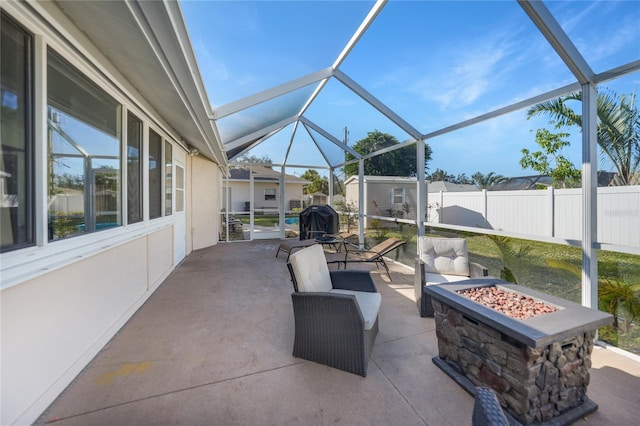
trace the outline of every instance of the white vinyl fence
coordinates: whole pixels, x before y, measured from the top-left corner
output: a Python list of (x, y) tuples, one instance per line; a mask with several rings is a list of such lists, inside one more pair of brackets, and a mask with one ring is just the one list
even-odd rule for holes
[[(429, 193), (427, 202), (429, 206), (429, 221), (435, 223), (484, 228), (519, 234), (559, 238), (569, 240), (581, 240), (581, 189), (550, 189), (543, 190), (456, 192)], [(598, 187), (597, 209), (597, 243), (602, 244), (635, 248), (640, 247), (640, 186)]]

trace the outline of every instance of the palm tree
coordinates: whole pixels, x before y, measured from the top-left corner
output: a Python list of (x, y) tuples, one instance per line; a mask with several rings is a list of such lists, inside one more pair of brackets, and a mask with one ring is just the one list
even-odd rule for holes
[[(615, 94), (605, 91), (599, 91), (596, 99), (598, 120), (597, 131), (597, 142), (601, 149), (603, 157), (609, 159), (617, 171), (616, 184), (621, 185), (627, 185), (640, 184), (640, 114), (635, 105), (635, 93), (631, 95), (621, 95), (617, 100)], [(574, 101), (582, 102), (582, 92), (573, 92), (568, 95), (534, 105), (527, 112), (527, 118), (545, 114), (549, 115), (556, 127), (567, 126), (581, 126), (582, 116), (567, 106), (567, 102)]]
[(508, 179), (501, 175), (490, 172), (485, 175), (478, 171), (471, 176), (473, 183), (480, 189), (485, 189), (489, 187), (498, 184)]

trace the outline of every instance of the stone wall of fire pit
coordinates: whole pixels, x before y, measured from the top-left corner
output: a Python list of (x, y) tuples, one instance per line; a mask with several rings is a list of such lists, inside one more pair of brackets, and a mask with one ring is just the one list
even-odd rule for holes
[[(587, 390), (595, 330), (611, 321), (610, 315), (522, 287), (494, 279), (482, 279), (429, 287), (433, 301), (439, 355), (433, 362), (473, 395), (477, 386), (489, 387), (495, 390), (502, 405), (513, 419), (522, 424), (569, 424), (597, 409), (597, 405), (587, 397)], [(558, 308), (556, 312), (549, 313), (525, 320), (516, 320), (462, 296), (456, 291), (495, 285), (506, 290), (530, 296)]]

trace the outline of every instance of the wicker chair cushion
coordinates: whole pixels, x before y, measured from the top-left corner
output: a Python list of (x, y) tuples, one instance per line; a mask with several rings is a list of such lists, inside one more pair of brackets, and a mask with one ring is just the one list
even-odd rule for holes
[(455, 275), (451, 275), (441, 274), (426, 272), (425, 275), (425, 284), (427, 285), (440, 284), (444, 283), (455, 282), (465, 280), (470, 278), (466, 276)]
[(363, 316), (365, 330), (370, 330), (375, 324), (381, 304), (381, 294), (376, 292), (365, 292), (339, 289), (335, 289), (330, 291), (333, 293), (350, 294), (356, 296), (356, 302)]
[(316, 244), (291, 254), (289, 261), (292, 267), (296, 280), (299, 292), (327, 292), (333, 289), (329, 271), (323, 249), (320, 244)]
[(420, 237), (418, 243), (418, 254), (420, 258), (425, 264), (425, 271), (431, 273), (462, 276), (469, 277), (469, 262), (467, 248), (467, 241), (463, 238), (442, 238)]

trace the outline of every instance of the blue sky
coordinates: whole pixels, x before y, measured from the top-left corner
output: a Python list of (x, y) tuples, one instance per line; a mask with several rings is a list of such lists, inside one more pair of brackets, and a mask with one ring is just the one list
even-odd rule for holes
[[(421, 132), (427, 133), (543, 92), (574, 82), (574, 78), (515, 1), (473, 2), (449, 1), (390, 1), (341, 66), (341, 70)], [(183, 0), (181, 4), (210, 101), (216, 107), (327, 67), (331, 66), (374, 3), (369, 1), (208, 1)], [(522, 148), (537, 150), (534, 138), (536, 128), (551, 128), (546, 119), (526, 120), (523, 110), (463, 130), (429, 140), (433, 153), (429, 171), (440, 168), (454, 174), (492, 171), (507, 176), (534, 174), (531, 170), (522, 170), (518, 163)], [(553, 1), (545, 3), (596, 73), (640, 59), (640, 1)], [(305, 115), (340, 140), (348, 127), (350, 145), (365, 137), (368, 131), (380, 130), (391, 134), (401, 141), (409, 139), (408, 135), (339, 83), (331, 81)], [(230, 124), (258, 126), (272, 115), (294, 110), (312, 87), (228, 120), (221, 127), (226, 132)], [(309, 136), (301, 132), (296, 137), (289, 158), (292, 164), (326, 164), (316, 149), (311, 146)], [(257, 155), (268, 155), (275, 162), (281, 161), (291, 136), (289, 127), (251, 152)], [(620, 94), (638, 91), (640, 77), (637, 73), (608, 83), (606, 87)], [(571, 134), (571, 146), (565, 153), (579, 168), (581, 153), (579, 129), (564, 129)]]

